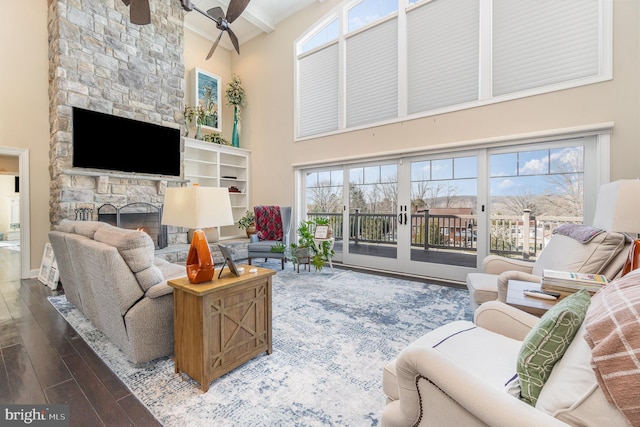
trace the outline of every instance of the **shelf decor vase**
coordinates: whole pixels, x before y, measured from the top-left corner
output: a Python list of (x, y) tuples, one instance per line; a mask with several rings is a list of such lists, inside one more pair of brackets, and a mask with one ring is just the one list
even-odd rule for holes
[(198, 123), (196, 129), (195, 139), (199, 140), (203, 140), (202, 127), (202, 125)]
[(238, 108), (239, 108), (236, 104), (234, 107), (234, 122), (232, 136), (232, 146), (237, 147), (239, 147), (239, 123), (238, 112), (239, 114)]
[(189, 135), (189, 123), (190, 123), (186, 118), (184, 121), (185, 135), (183, 136), (188, 137)]

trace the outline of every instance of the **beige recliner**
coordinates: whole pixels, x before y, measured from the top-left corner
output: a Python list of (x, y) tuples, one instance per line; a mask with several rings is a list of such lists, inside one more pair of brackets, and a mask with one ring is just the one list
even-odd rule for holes
[(481, 426), (504, 427), (574, 426), (589, 427), (628, 427), (625, 417), (616, 406), (608, 402), (591, 367), (592, 352), (585, 338), (585, 322), (581, 325), (563, 356), (554, 366), (534, 406), (518, 398), (507, 385), (513, 381), (520, 351), (527, 334), (541, 319), (498, 301), (491, 301), (482, 305), (475, 313), (474, 323), (467, 321), (455, 321), (434, 330), (412, 342), (392, 361), (385, 366), (383, 372), (383, 391), (387, 398), (381, 421), (381, 427), (435, 427), (452, 426), (477, 427)]
[(626, 260), (631, 243), (631, 240), (621, 233), (603, 231), (584, 244), (572, 237), (560, 234), (554, 234), (535, 262), (531, 262), (494, 255), (487, 256), (483, 261), (482, 272), (467, 274), (466, 283), (468, 289), (473, 310), (485, 302), (495, 300), (506, 302), (508, 280), (512, 279), (533, 282), (540, 282), (542, 277), (543, 269), (599, 274), (603, 274), (610, 280), (619, 276)]

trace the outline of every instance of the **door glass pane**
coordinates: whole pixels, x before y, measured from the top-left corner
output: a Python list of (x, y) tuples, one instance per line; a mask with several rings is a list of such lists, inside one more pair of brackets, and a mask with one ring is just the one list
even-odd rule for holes
[(433, 160), (431, 168), (433, 180), (449, 180), (453, 178), (453, 159), (442, 159), (440, 160)]
[(527, 150), (490, 155), (490, 251), (497, 254), (526, 259), (535, 259), (551, 237), (555, 228), (562, 223), (583, 223), (584, 187), (584, 145), (571, 145), (562, 147), (540, 150)]
[(329, 223), (335, 239), (334, 250), (336, 254), (342, 252), (343, 181), (342, 174), (342, 169), (334, 169), (315, 172), (310, 172), (306, 174), (306, 198), (307, 218), (312, 219), (318, 217), (324, 217), (329, 219)]
[(397, 258), (397, 198), (398, 184), (397, 179), (398, 173), (396, 164), (388, 164), (359, 167), (354, 167), (349, 170), (350, 181), (349, 186), (349, 253), (388, 258)]
[(428, 263), (437, 263), (467, 267), (476, 267), (477, 254), (477, 218), (476, 214), (477, 198), (477, 156), (463, 157), (411, 162), (411, 260)]
[(474, 155), (474, 157), (466, 157), (458, 158), (454, 159), (454, 179), (477, 178), (477, 159)]

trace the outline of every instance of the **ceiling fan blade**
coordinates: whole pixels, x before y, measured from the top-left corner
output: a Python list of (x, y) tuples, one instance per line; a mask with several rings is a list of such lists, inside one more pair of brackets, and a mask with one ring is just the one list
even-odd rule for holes
[(135, 24), (142, 25), (150, 24), (151, 22), (149, 0), (132, 0), (130, 6), (130, 21)]
[(238, 38), (237, 37), (229, 27), (226, 31), (227, 31), (234, 47), (238, 54), (240, 54), (240, 50)]
[(231, 1), (227, 10), (226, 19), (228, 23), (232, 23), (234, 21), (240, 16), (247, 6), (251, 0), (231, 0)]
[(225, 18), (224, 12), (221, 7), (216, 7), (207, 10), (207, 14), (212, 17), (215, 21), (220, 22), (221, 22), (221, 20)]
[(193, 3), (192, 5), (191, 0), (181, 0), (181, 4), (184, 10), (188, 12), (192, 11), (194, 8)]
[(217, 46), (218, 45), (224, 31), (221, 31), (219, 35), (215, 41), (208, 54), (206, 58), (206, 60), (210, 59), (214, 52)]

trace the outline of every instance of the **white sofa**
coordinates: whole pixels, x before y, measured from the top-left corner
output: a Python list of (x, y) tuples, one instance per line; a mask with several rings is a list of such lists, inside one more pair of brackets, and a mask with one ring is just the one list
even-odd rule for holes
[(49, 239), (55, 254), (61, 281), (67, 300), (77, 308), (124, 353), (131, 362), (138, 364), (173, 354), (173, 288), (167, 285), (167, 279), (185, 276), (184, 265), (173, 264), (155, 257), (153, 240), (143, 231), (121, 229), (104, 222), (90, 221), (71, 221), (63, 220), (56, 230), (49, 233)]
[[(506, 385), (513, 379), (523, 340), (540, 319), (498, 301), (490, 301), (481, 305), (475, 313), (474, 322), (456, 321), (431, 331), (406, 347), (397, 358), (386, 365), (383, 372), (383, 389), (388, 402), (383, 412), (381, 425), (385, 427), (416, 426), (452, 426), (535, 427), (546, 426), (619, 427), (631, 425), (617, 406), (608, 402), (592, 368), (592, 350), (585, 338), (586, 321), (582, 324), (562, 357), (554, 366), (534, 407), (509, 393)], [(631, 319), (631, 329), (640, 321), (637, 314), (640, 309), (640, 275), (637, 270), (629, 275), (635, 287), (635, 318)], [(592, 297), (586, 316), (607, 305), (605, 295), (598, 305)], [(634, 380), (631, 386), (625, 389), (636, 402), (640, 388), (640, 381)], [(640, 368), (636, 368), (635, 375), (640, 375)], [(633, 425), (640, 425), (638, 418)]]
[(599, 274), (603, 274), (610, 280), (619, 276), (626, 260), (631, 242), (623, 233), (602, 231), (584, 243), (572, 237), (560, 234), (554, 234), (535, 262), (526, 261), (494, 255), (487, 256), (483, 261), (482, 272), (469, 273), (466, 278), (466, 284), (470, 295), (471, 305), (473, 310), (477, 309), (479, 305), (485, 302), (495, 300), (506, 302), (508, 280), (513, 279), (534, 282), (540, 282), (543, 269)]

